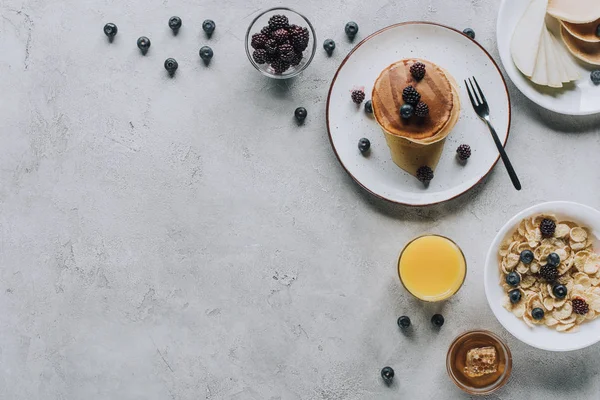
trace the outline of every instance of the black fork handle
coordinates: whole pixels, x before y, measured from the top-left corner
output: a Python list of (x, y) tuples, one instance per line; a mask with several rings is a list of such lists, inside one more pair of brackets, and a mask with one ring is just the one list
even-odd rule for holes
[(499, 152), (503, 162), (507, 170), (513, 184), (516, 190), (521, 190), (521, 184), (507, 155), (505, 151), (504, 147), (491, 123), (488, 119), (484, 119), (491, 133), (497, 148)]

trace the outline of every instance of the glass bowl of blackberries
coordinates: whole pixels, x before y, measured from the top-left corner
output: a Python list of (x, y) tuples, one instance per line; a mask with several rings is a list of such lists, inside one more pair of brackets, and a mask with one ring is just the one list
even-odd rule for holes
[(245, 44), (247, 56), (253, 66), (264, 75), (276, 79), (286, 79), (296, 76), (309, 66), (314, 57), (316, 50), (316, 40), (314, 28), (306, 17), (290, 8), (280, 7), (269, 9), (260, 13), (251, 23), (246, 33)]

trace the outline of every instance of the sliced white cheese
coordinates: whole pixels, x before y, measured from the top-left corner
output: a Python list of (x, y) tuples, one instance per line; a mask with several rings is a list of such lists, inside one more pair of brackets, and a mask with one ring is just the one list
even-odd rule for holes
[(539, 85), (548, 86), (548, 75), (546, 59), (546, 48), (544, 45), (545, 41), (542, 40), (539, 47), (535, 66), (534, 71), (531, 77), (531, 81)]
[(569, 54), (567, 49), (563, 45), (555, 36), (551, 34), (552, 42), (554, 46), (556, 52), (558, 56), (564, 67), (565, 71), (567, 75), (568, 82), (578, 80), (580, 77), (579, 69)]
[(600, 0), (549, 0), (548, 5), (548, 13), (558, 19), (561, 20), (578, 24), (593, 22), (600, 17)]
[(570, 81), (564, 63), (557, 50), (553, 40), (553, 35), (547, 28), (545, 33), (543, 34), (547, 36), (545, 40), (546, 42), (546, 46), (549, 48), (546, 50), (551, 52), (551, 57), (554, 61), (554, 67), (558, 74), (558, 76), (562, 84)]
[(518, 23), (513, 34), (511, 42), (511, 54), (516, 67), (526, 76), (531, 77), (533, 74), (540, 45), (542, 33), (545, 28), (545, 17), (548, 0), (532, 0)]
[(548, 82), (547, 86), (555, 88), (561, 88), (563, 82), (561, 73), (562, 69), (562, 63), (559, 62), (558, 57), (554, 50), (551, 37), (549, 31), (544, 27), (542, 34), (542, 46), (544, 46), (546, 55), (546, 63), (548, 75)]

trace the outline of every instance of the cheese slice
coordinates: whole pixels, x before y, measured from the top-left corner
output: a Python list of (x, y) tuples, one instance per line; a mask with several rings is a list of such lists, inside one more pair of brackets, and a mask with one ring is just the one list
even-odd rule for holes
[(542, 34), (543, 47), (545, 47), (546, 57), (546, 62), (548, 74), (548, 81), (547, 86), (555, 88), (561, 88), (563, 83), (561, 72), (562, 67), (559, 67), (559, 62), (558, 57), (554, 50), (549, 32), (545, 27)]
[(600, 0), (549, 0), (547, 10), (548, 13), (558, 19), (564, 21), (580, 24), (588, 23), (600, 18)]
[(551, 34), (552, 41), (556, 52), (565, 69), (568, 78), (568, 82), (578, 80), (580, 77), (579, 69), (569, 54), (567, 49), (563, 45), (555, 36)]
[(542, 33), (545, 28), (545, 17), (548, 0), (532, 0), (518, 23), (513, 34), (510, 48), (513, 61), (518, 69), (525, 75), (529, 77), (533, 75), (534, 69), (536, 65), (536, 60), (540, 45)]
[(536, 64), (531, 78), (531, 81), (539, 85), (548, 86), (548, 75), (546, 57), (546, 52), (545, 41), (541, 40), (536, 60)]

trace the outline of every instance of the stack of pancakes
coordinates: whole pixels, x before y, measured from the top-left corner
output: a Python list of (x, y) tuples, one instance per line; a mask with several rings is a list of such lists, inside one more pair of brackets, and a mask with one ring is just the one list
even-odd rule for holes
[[(433, 169), (437, 166), (444, 146), (445, 140), (458, 120), (460, 112), (460, 103), (458, 87), (453, 77), (440, 67), (430, 61), (419, 59), (403, 59), (389, 66), (380, 74), (375, 83), (372, 95), (372, 101), (374, 116), (384, 132), (394, 162), (408, 173), (416, 176), (417, 169), (422, 166), (428, 166)], [(421, 101), (426, 103), (429, 108), (429, 116), (425, 118), (413, 117), (409, 119), (403, 119), (400, 114), (400, 108), (404, 103), (402, 96), (403, 90), (411, 84), (421, 95)], [(417, 62), (422, 62), (426, 67), (425, 77), (419, 81), (415, 80), (410, 73), (410, 67)]]

